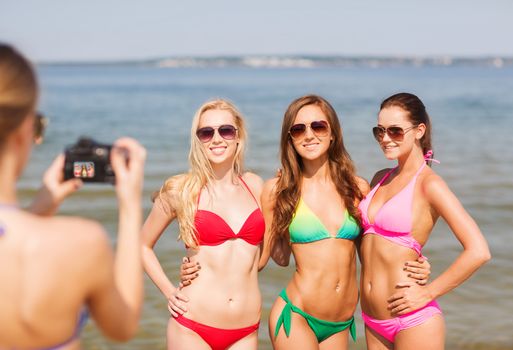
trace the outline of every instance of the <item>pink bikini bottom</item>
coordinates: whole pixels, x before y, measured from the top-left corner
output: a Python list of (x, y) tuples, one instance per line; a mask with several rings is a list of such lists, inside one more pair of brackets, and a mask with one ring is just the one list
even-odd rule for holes
[(427, 321), (430, 318), (438, 314), (443, 314), (436, 300), (433, 300), (424, 307), (406, 314), (394, 318), (382, 320), (375, 319), (362, 312), (362, 317), (366, 326), (378, 333), (389, 341), (393, 343), (396, 335), (399, 331), (420, 325)]

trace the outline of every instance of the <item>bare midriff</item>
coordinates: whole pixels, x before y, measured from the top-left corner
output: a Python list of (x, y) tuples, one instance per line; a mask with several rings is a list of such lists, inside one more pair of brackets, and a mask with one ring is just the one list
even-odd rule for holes
[(317, 318), (331, 322), (346, 321), (353, 316), (358, 300), (358, 291), (356, 279), (356, 252), (354, 242), (350, 240), (330, 238), (306, 244), (298, 243), (291, 245), (296, 264), (296, 270), (291, 280), (287, 286), (287, 295), (292, 303), (305, 312)]
[(372, 234), (368, 234), (363, 237), (361, 247), (362, 266), (361, 279), (361, 303), (362, 311), (374, 318), (379, 319), (389, 319), (396, 316), (393, 316), (388, 309), (388, 300), (392, 295), (400, 290), (396, 287), (397, 283), (407, 281), (414, 281), (404, 269), (406, 261), (417, 260), (418, 256), (416, 252), (410, 248), (399, 245), (377, 235)]
[(218, 246), (201, 246), (197, 254), (191, 255), (190, 261), (200, 263), (201, 269), (197, 278), (193, 280), (192, 284), (182, 289), (182, 293), (188, 297), (187, 311), (184, 316), (194, 321), (215, 327), (228, 329), (245, 327), (256, 324), (260, 319), (261, 305), (261, 296), (258, 284), (258, 266), (259, 248), (240, 239), (233, 239), (225, 242)]

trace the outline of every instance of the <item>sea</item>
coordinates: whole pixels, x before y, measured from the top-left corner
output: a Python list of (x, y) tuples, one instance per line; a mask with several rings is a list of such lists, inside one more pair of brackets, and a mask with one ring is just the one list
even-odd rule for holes
[[(380, 102), (389, 95), (399, 92), (412, 92), (423, 100), (432, 119), (434, 153), (440, 164), (433, 165), (478, 224), (491, 249), (492, 260), (456, 289), (438, 299), (445, 316), (447, 330), (446, 349), (513, 349), (513, 234), (513, 152), (511, 148), (513, 137), (513, 65), (494, 60), (490, 63), (402, 61), (356, 61), (345, 64), (310, 64), (306, 61), (251, 61), (247, 64), (230, 61), (215, 65), (192, 60), (156, 62), (92, 64), (37, 64), (42, 93), (38, 108), (50, 118), (45, 142), (33, 150), (30, 162), (18, 185), (22, 202), (28, 204), (39, 186), (43, 172), (55, 156), (83, 135), (108, 145), (123, 135), (139, 139), (148, 152), (145, 174), (143, 210), (146, 216), (152, 205), (150, 197), (169, 176), (186, 171), (191, 120), (198, 107), (207, 100), (219, 97), (229, 99), (239, 107), (247, 122), (249, 134), (249, 146), (246, 156), (246, 168), (267, 179), (273, 176), (279, 167), (278, 146), (282, 117), (289, 103), (297, 97), (312, 93), (325, 97), (336, 109), (343, 128), (344, 140), (360, 175), (370, 181), (375, 171), (394, 165), (385, 159), (372, 136), (371, 129), (376, 123)], [(135, 338), (127, 343), (107, 341), (91, 319), (81, 337), (84, 349), (166, 349), (166, 328), (169, 317), (166, 300), (149, 279), (145, 276), (145, 297), (140, 329)], [(86, 185), (66, 200), (60, 209), (61, 215), (78, 215), (99, 221), (106, 227), (115, 246), (118, 210), (112, 185)], [(263, 298), (262, 319), (259, 334), (259, 349), (271, 349), (267, 326), (267, 318), (271, 305), (292, 276), (294, 265), (293, 260), (288, 268), (280, 267), (271, 262), (258, 276)], [(440, 219), (424, 249), (431, 262), (433, 279), (450, 266), (462, 251), (462, 245), (447, 224)], [(177, 226), (173, 222), (158, 241), (155, 250), (169, 278), (176, 284), (184, 245), (177, 240)], [(358, 340), (349, 344), (349, 349), (365, 349), (364, 328), (358, 307), (356, 314)]]

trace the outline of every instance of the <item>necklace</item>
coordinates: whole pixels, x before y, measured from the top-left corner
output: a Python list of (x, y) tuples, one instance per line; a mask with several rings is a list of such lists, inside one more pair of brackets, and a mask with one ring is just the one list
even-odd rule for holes
[[(17, 205), (15, 204), (10, 204), (0, 203), (0, 210), (17, 210), (19, 209)], [(5, 226), (3, 222), (0, 222), (0, 237), (1, 237), (5, 234), (6, 230)]]

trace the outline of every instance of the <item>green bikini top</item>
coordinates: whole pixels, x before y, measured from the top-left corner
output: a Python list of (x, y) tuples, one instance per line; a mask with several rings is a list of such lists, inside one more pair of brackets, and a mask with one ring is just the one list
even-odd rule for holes
[(354, 240), (360, 233), (360, 228), (355, 219), (351, 216), (350, 216), (346, 208), (344, 215), (344, 220), (335, 237), (331, 236), (328, 231), (320, 220), (306, 204), (301, 197), (300, 199), (297, 208), (289, 227), (290, 243), (308, 243), (330, 238)]

